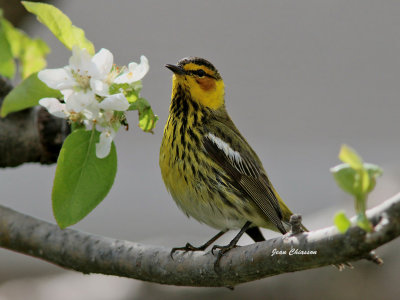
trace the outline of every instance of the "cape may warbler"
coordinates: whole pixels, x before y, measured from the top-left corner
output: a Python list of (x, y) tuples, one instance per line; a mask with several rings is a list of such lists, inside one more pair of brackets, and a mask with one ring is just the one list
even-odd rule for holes
[(268, 228), (286, 234), (287, 224), (292, 213), (271, 184), (259, 158), (233, 123), (226, 110), (224, 99), (224, 83), (217, 69), (205, 59), (194, 57), (181, 59), (177, 65), (165, 65), (173, 72), (172, 95), (168, 120), (165, 127), (160, 153), (160, 166), (163, 179), (168, 190), (180, 208), (188, 215), (221, 231), (201, 247), (195, 247), (188, 243), (185, 247), (172, 249), (171, 255), (177, 250), (193, 251), (204, 250), (225, 232), (232, 229), (241, 229), (238, 235), (226, 246), (214, 246), (211, 250), (220, 249), (216, 264), (224, 253), (234, 247), (244, 231), (256, 242), (265, 240), (258, 227)]

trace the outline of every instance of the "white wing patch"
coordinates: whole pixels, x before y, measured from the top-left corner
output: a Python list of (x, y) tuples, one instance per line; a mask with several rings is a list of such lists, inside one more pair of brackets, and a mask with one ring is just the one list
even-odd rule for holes
[(221, 150), (233, 161), (239, 164), (241, 164), (242, 160), (240, 153), (232, 149), (229, 144), (224, 141), (218, 137), (211, 133), (208, 133), (207, 137)]
[(247, 174), (251, 176), (256, 177), (258, 176), (257, 168), (256, 168), (250, 163), (245, 161), (241, 156), (239, 152), (232, 149), (231, 146), (220, 138), (211, 133), (209, 133), (205, 136), (209, 139), (221, 150), (225, 153), (225, 154), (230, 160), (233, 166), (237, 169), (243, 174)]

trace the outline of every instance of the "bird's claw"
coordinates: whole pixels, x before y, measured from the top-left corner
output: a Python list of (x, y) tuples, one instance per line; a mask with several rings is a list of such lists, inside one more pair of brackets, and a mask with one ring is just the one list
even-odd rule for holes
[(188, 243), (183, 247), (178, 247), (172, 248), (171, 252), (170, 253), (171, 258), (173, 259), (173, 254), (177, 251), (184, 251), (185, 253), (189, 251), (203, 251), (205, 250), (203, 246), (199, 247), (196, 247), (192, 245), (189, 243)]
[(239, 247), (238, 245), (225, 245), (227, 246), (214, 245), (211, 250), (211, 252), (214, 256), (214, 250), (218, 249), (220, 250), (219, 253), (223, 252), (222, 253), (222, 255), (223, 255), (230, 250), (234, 248)]
[(218, 273), (220, 272), (220, 268), (219, 264), (222, 257), (229, 251), (234, 248), (239, 247), (235, 244), (231, 245), (230, 243), (229, 245), (223, 246), (218, 245), (214, 245), (211, 250), (211, 252), (214, 256), (214, 250), (219, 249), (218, 255), (216, 260), (214, 264), (214, 269), (216, 273)]

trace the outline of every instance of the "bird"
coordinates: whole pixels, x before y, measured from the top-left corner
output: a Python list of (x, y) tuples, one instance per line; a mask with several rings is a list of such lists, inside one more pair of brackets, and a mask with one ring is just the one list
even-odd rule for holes
[(257, 243), (266, 240), (259, 228), (265, 228), (285, 234), (289, 231), (289, 220), (292, 213), (273, 186), (258, 156), (234, 124), (226, 109), (224, 82), (218, 70), (208, 60), (198, 57), (188, 57), (179, 60), (177, 64), (167, 64), (166, 67), (173, 72), (171, 101), (169, 109), (169, 116), (165, 126), (160, 150), (159, 161), (162, 177), (166, 187), (178, 206), (186, 215), (220, 231), (202, 246), (196, 247), (189, 243), (182, 247), (172, 248), (171, 256), (177, 251), (203, 251), (229, 230), (240, 230), (228, 245), (214, 245), (211, 251), (219, 250), (215, 266), (217, 267), (222, 256), (236, 246), (244, 232)]

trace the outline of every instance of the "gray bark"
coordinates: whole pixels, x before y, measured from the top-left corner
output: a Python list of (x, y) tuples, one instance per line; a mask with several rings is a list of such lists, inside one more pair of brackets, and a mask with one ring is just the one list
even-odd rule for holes
[[(62, 230), (57, 226), (0, 206), (0, 246), (12, 250), (39, 258), (66, 268), (85, 273), (99, 273), (126, 277), (165, 284), (192, 286), (232, 286), (242, 283), (275, 275), (357, 260), (365, 258), (377, 263), (382, 263), (371, 251), (394, 239), (400, 235), (400, 193), (367, 212), (367, 216), (375, 227), (375, 231), (369, 234), (357, 227), (352, 227), (344, 234), (340, 234), (334, 226), (311, 232), (291, 234), (231, 250), (221, 260), (219, 274), (214, 271), (215, 256), (208, 252), (183, 253), (179, 252), (174, 255), (174, 260), (170, 256), (170, 249), (103, 237), (69, 229)], [(317, 251), (316, 255), (288, 255), (291, 248), (303, 251)], [(271, 255), (274, 249), (287, 252), (286, 255)]]

